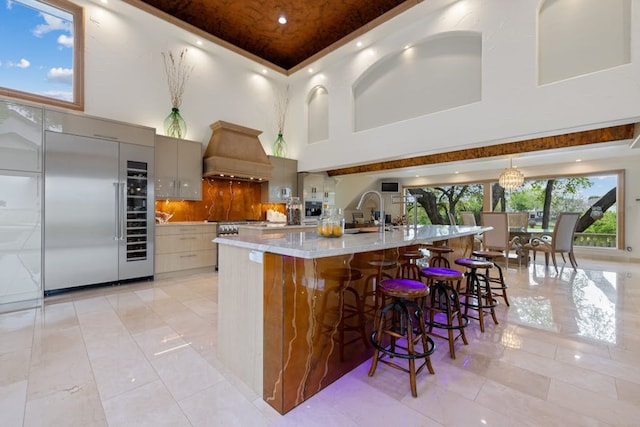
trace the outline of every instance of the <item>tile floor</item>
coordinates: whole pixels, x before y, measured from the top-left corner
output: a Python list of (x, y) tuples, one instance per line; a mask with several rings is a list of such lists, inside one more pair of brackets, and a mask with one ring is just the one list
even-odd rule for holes
[(581, 260), (578, 272), (565, 268), (558, 274), (541, 265), (509, 269), (511, 307), (498, 306), (499, 326), (489, 321), (486, 333), (480, 334), (475, 320), (467, 330), (470, 345), (457, 344), (458, 359), (451, 360), (444, 341), (432, 358), (436, 375), (423, 372), (418, 376), (418, 398), (411, 397), (407, 375), (381, 364), (373, 378), (367, 376), (369, 361), (282, 417), (224, 369), (216, 358), (217, 274), (211, 273), (82, 291), (46, 298), (44, 307), (0, 314), (0, 426), (218, 426), (562, 426), (640, 426), (640, 265)]

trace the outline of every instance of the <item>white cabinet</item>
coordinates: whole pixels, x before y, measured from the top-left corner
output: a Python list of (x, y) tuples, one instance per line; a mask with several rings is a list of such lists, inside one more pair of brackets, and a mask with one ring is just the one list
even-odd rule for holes
[[(41, 250), (42, 235), (41, 230), (42, 177), (40, 173), (0, 170), (0, 304), (37, 299), (43, 296), (41, 274), (42, 259)], [(3, 149), (0, 147), (0, 159), (3, 155)]]
[(325, 174), (315, 173), (301, 173), (299, 176), (298, 185), (302, 192), (301, 196), (304, 202), (310, 201), (313, 202), (321, 202), (328, 205), (335, 205), (335, 179), (329, 177)]
[(290, 197), (298, 196), (297, 169), (297, 160), (272, 156), (268, 156), (273, 168), (272, 179), (268, 182), (262, 183), (261, 194), (261, 201), (264, 203), (283, 203)]
[(321, 174), (307, 173), (300, 174), (301, 179), (299, 185), (302, 189), (302, 197), (303, 201), (309, 201), (324, 202), (324, 185), (325, 175)]
[(155, 129), (126, 123), (89, 116), (70, 113), (47, 109), (45, 112), (45, 130), (56, 132), (103, 139), (140, 145), (153, 146), (154, 142)]
[(217, 224), (200, 223), (180, 224), (168, 224), (156, 225), (155, 258), (155, 274), (174, 272), (197, 269), (210, 269), (214, 271), (217, 257), (217, 245), (211, 241), (216, 238)]
[(164, 136), (156, 135), (156, 199), (202, 200), (202, 144), (198, 142), (177, 139)]
[(42, 161), (42, 142), (43, 138), (42, 125), (43, 109), (9, 101), (1, 100), (0, 105), (0, 169), (25, 171), (40, 172)]

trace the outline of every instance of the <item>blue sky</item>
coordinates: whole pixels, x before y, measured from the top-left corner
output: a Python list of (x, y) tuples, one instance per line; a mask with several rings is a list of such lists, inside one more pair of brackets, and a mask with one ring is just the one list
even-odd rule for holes
[(0, 40), (4, 40), (0, 46), (0, 86), (37, 94), (67, 101), (72, 101), (73, 49), (73, 27), (71, 14), (42, 4), (35, 0), (22, 0), (18, 1), (4, 0), (0, 10)]

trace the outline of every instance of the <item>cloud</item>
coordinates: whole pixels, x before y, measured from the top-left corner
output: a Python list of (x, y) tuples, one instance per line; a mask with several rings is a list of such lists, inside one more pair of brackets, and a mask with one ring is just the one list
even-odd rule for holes
[(68, 36), (63, 34), (59, 36), (57, 40), (58, 44), (64, 47), (68, 48), (72, 48), (74, 43), (74, 39), (73, 36)]
[(23, 58), (17, 63), (15, 63), (11, 61), (10, 60), (7, 64), (8, 67), (13, 68), (13, 67), (25, 69), (31, 66), (30, 61), (27, 60)]
[(71, 33), (72, 29), (71, 22), (63, 20), (57, 17), (43, 13), (39, 14), (44, 20), (46, 24), (41, 24), (36, 26), (32, 31), (33, 35), (37, 37), (41, 37), (48, 32), (57, 30)]
[(58, 99), (71, 102), (73, 101), (73, 94), (72, 92), (62, 91), (47, 91), (43, 93), (43, 95), (51, 98)]
[(71, 85), (73, 78), (73, 69), (63, 68), (59, 67), (50, 69), (47, 75), (48, 80), (52, 82), (68, 84)]

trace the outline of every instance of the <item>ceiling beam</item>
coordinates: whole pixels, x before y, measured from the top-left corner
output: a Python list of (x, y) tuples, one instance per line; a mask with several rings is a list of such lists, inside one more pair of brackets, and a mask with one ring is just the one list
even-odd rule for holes
[(606, 142), (610, 142), (634, 138), (634, 124), (629, 124), (603, 128), (532, 139), (440, 153), (403, 159), (379, 162), (362, 165), (329, 170), (327, 172), (329, 176), (349, 175), (358, 173), (377, 172), (389, 170), (460, 161), (482, 158), (487, 158), (553, 149), (575, 147)]

